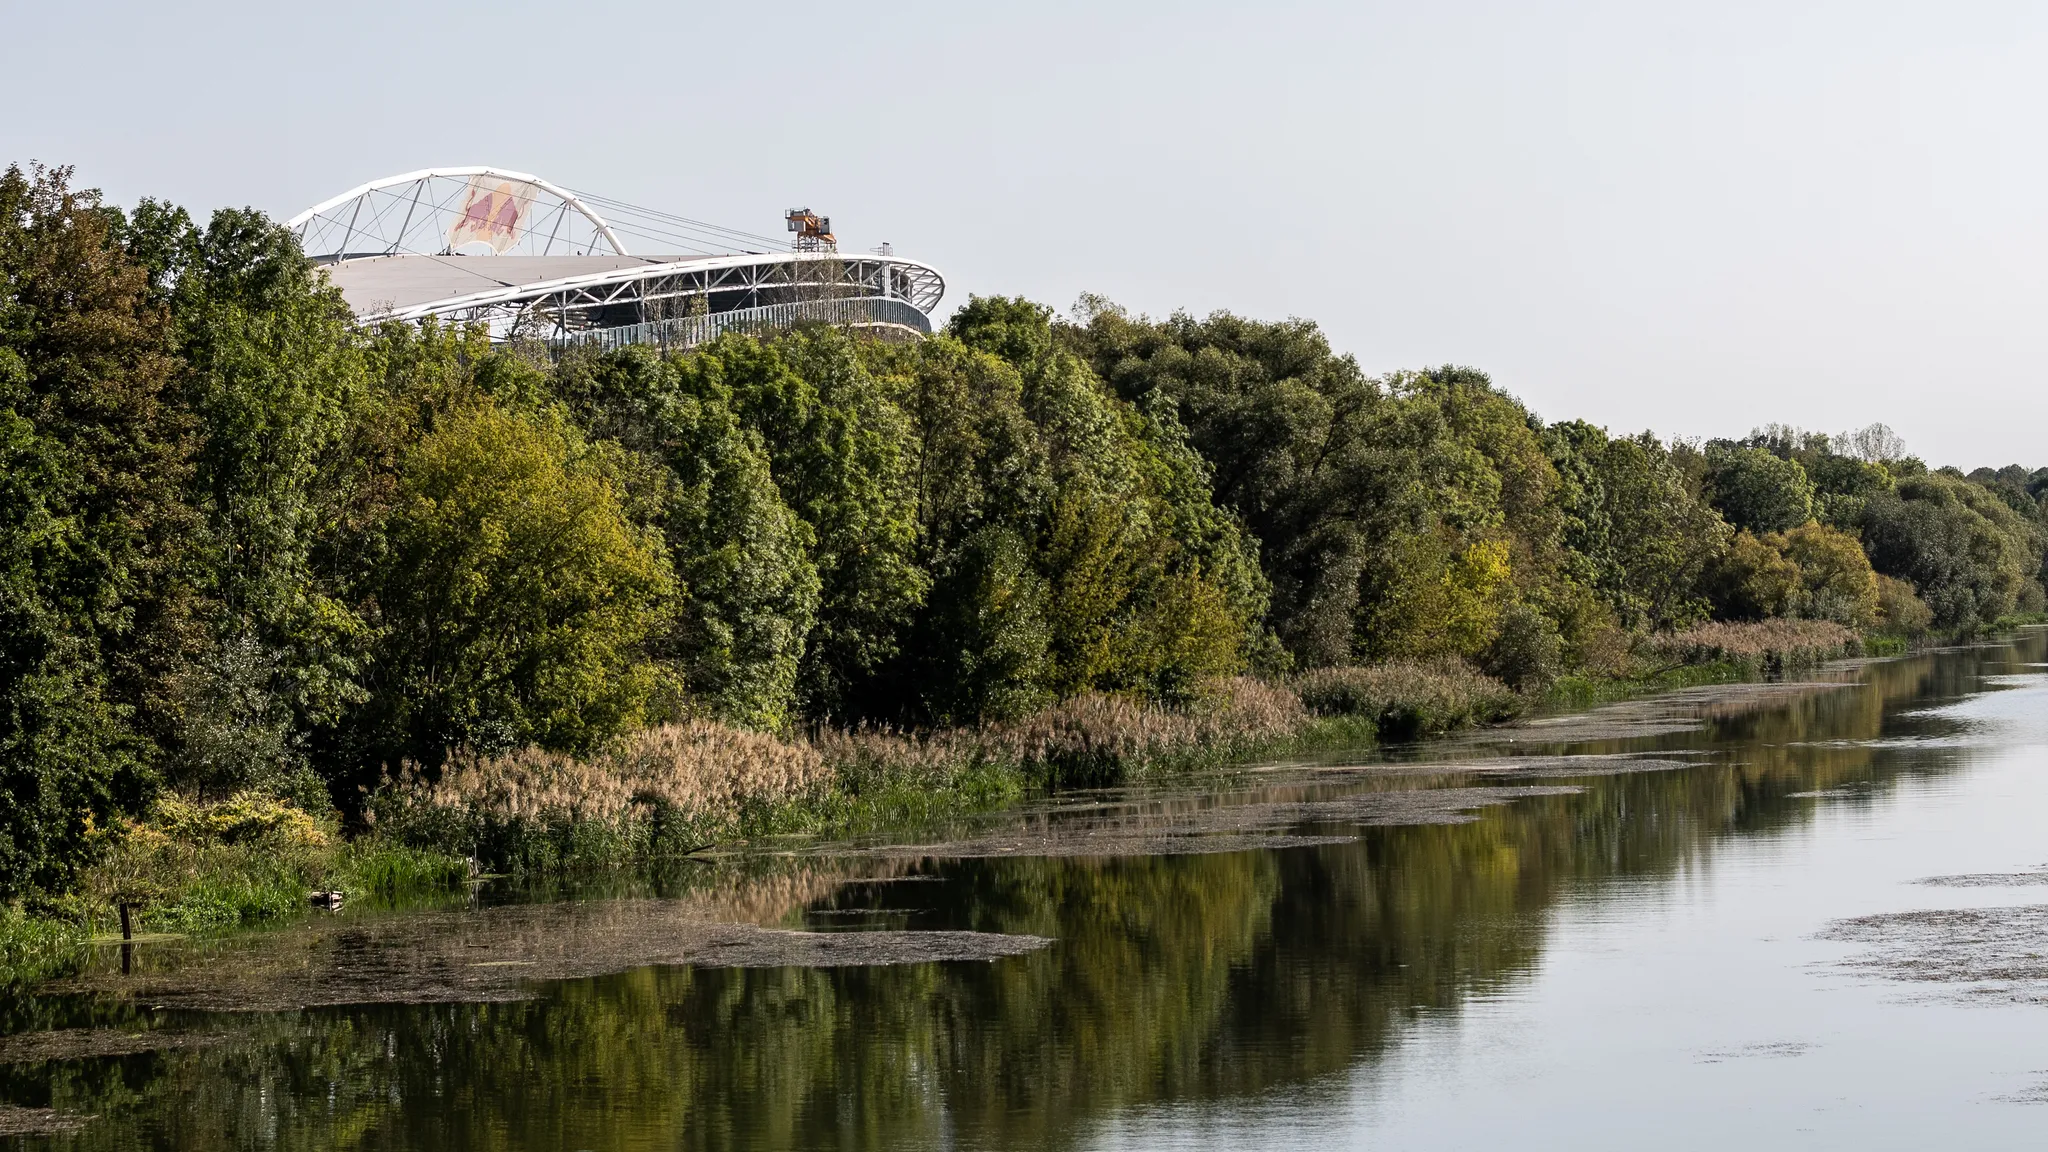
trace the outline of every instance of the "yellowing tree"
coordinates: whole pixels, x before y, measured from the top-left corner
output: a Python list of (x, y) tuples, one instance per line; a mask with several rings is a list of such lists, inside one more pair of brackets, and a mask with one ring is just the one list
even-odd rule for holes
[(664, 614), (672, 583), (659, 540), (627, 520), (609, 455), (567, 430), (490, 405), (446, 414), (403, 462), (377, 599), (382, 629), (374, 675), (377, 719), (411, 756), (432, 759), (452, 745), (499, 749), (530, 743), (558, 749), (585, 749), (637, 720), (655, 676), (640, 647)]

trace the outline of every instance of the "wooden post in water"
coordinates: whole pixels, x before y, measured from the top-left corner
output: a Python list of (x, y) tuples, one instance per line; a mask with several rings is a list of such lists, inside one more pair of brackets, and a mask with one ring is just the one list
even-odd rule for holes
[(118, 905), (122, 935), (121, 956), (121, 971), (124, 976), (131, 974), (132, 960), (132, 934), (131, 913), (132, 903), (126, 900), (119, 900)]

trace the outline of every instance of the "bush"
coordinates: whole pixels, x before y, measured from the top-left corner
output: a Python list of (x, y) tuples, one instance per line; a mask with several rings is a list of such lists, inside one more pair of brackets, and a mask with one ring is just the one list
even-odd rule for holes
[(1784, 556), (1777, 534), (1760, 537), (1743, 530), (1734, 537), (1727, 551), (1713, 564), (1707, 586), (1717, 615), (1725, 619), (1754, 621), (1789, 615), (1796, 605), (1801, 587), (1800, 567)]
[(1796, 568), (1800, 584), (1793, 606), (1799, 616), (1817, 620), (1829, 620), (1858, 630), (1874, 626), (1879, 612), (1877, 576), (1857, 539), (1847, 533), (1811, 522), (1769, 539)]
[(1480, 657), (1481, 668), (1519, 693), (1543, 692), (1562, 674), (1562, 642), (1557, 627), (1545, 614), (1527, 605), (1517, 603), (1503, 612), (1495, 638)]
[(1885, 634), (1904, 637), (1916, 637), (1926, 634), (1934, 624), (1934, 612), (1916, 593), (1912, 585), (1906, 581), (1889, 576), (1879, 575), (1877, 579), (1878, 627)]
[(335, 836), (307, 813), (274, 800), (246, 793), (210, 805), (171, 795), (161, 797), (145, 821), (124, 820), (105, 832), (103, 857), (83, 874), (78, 890), (87, 919), (110, 917), (121, 903), (141, 904), (143, 921), (153, 928), (186, 931), (219, 929), (284, 916), (303, 907), (309, 889), (326, 883)]
[(99, 860), (82, 874), (76, 890), (56, 904), (65, 915), (83, 924), (112, 924), (121, 903), (138, 905), (141, 924), (152, 930), (213, 931), (286, 917), (303, 910), (310, 890), (338, 888), (351, 894), (445, 891), (459, 884), (469, 871), (463, 859), (413, 850), (371, 839), (343, 846), (331, 821), (275, 799), (242, 792), (224, 801), (206, 803), (173, 794), (160, 797), (145, 821), (124, 820), (99, 834)]
[(147, 828), (137, 832), (160, 835), (195, 845), (220, 844), (252, 844), (290, 854), (327, 847), (330, 837), (306, 811), (255, 793), (240, 793), (222, 802), (211, 804), (196, 803), (175, 795), (161, 797)]
[(1502, 721), (1519, 714), (1525, 702), (1501, 682), (1454, 658), (1433, 661), (1404, 661), (1366, 667), (1318, 669), (1300, 676), (1292, 684), (1306, 709), (1319, 716), (1354, 716), (1370, 720), (1384, 739), (1407, 739), (1472, 724)]

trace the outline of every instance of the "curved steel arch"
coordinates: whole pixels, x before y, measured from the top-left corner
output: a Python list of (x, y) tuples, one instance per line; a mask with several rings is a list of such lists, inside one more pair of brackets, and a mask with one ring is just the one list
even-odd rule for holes
[[(437, 178), (465, 179), (480, 175), (486, 175), (527, 183), (556, 197), (568, 209), (573, 209), (589, 223), (596, 235), (601, 235), (614, 254), (627, 255), (627, 251), (603, 217), (574, 193), (532, 174), (489, 166), (480, 165), (424, 169), (371, 181), (308, 208), (287, 221), (287, 227), (303, 236), (308, 223), (336, 208), (383, 190), (412, 183), (420, 183)], [(347, 252), (337, 252), (337, 256), (346, 257)]]

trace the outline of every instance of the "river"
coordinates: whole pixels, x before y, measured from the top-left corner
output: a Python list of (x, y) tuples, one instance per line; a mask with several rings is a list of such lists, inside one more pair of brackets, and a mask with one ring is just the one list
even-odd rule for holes
[(407, 912), (362, 908), (235, 940), (139, 945), (126, 973), (108, 948), (79, 979), (0, 1011), (0, 1103), (72, 1131), (0, 1139), (22, 1148), (866, 1149), (2011, 1148), (2036, 1142), (2048, 1116), (2048, 634), (1836, 668), (1811, 683), (1690, 690), (1366, 759), (1334, 755), (1169, 785), (1073, 795), (955, 827), (828, 847), (793, 841), (739, 857), (542, 891), (485, 888), (467, 902)]

